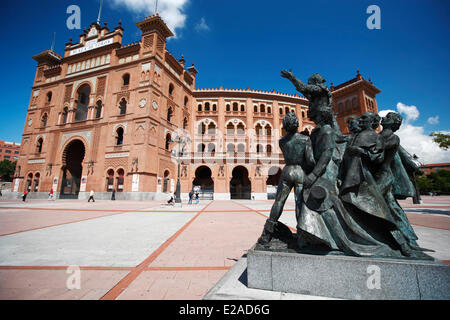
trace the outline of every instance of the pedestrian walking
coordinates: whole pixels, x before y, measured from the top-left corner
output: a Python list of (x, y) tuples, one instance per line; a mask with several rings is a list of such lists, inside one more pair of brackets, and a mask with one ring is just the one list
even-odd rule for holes
[(199, 204), (199, 194), (197, 191), (195, 195), (196, 204)]
[(52, 188), (49, 193), (49, 198), (48, 199), (49, 201), (54, 200), (53, 195), (54, 197), (54, 192)]
[(174, 205), (174, 198), (172, 194), (171, 197), (168, 201), (168, 203), (167, 201), (168, 205)]
[(193, 191), (192, 189), (189, 193), (189, 200), (188, 204), (192, 204), (193, 198), (193, 194), (194, 196)]
[(26, 200), (26, 199), (28, 192), (26, 191), (25, 190), (22, 197), (22, 201), (25, 202)]
[(90, 192), (90, 196), (88, 200), (89, 203), (92, 199), (93, 202), (95, 202), (94, 196), (94, 192), (92, 189)]
[(112, 201), (116, 200), (115, 196), (116, 192), (115, 189), (113, 189), (112, 194), (111, 200), (114, 200)]

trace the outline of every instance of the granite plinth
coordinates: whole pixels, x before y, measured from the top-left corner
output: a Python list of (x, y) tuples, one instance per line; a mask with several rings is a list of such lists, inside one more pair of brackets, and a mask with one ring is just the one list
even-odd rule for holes
[(431, 300), (450, 299), (450, 266), (438, 260), (433, 261), (369, 258), (329, 255), (318, 255), (257, 250), (254, 247), (248, 251), (247, 260), (248, 287), (251, 288), (299, 294), (347, 299), (380, 300)]

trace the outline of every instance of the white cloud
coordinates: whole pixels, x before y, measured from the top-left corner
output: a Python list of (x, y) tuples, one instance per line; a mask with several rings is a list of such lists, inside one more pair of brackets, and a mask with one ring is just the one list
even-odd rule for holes
[[(184, 27), (186, 19), (186, 16), (183, 11), (185, 6), (189, 0), (158, 0), (158, 13), (175, 35), (176, 33), (176, 29), (180, 29)], [(113, 0), (113, 5), (124, 6), (128, 9), (134, 12), (145, 15), (150, 15), (155, 13), (156, 4), (156, 0)]]
[(439, 117), (438, 115), (434, 117), (429, 117), (427, 121), (428, 123), (429, 124), (434, 125), (439, 123)]
[(200, 21), (195, 27), (195, 29), (199, 32), (204, 31), (208, 31), (210, 29), (208, 25), (207, 25), (204, 17), (202, 17)]
[(417, 120), (420, 114), (417, 107), (412, 105), (413, 106), (408, 106), (402, 103), (403, 102), (398, 102), (400, 103), (397, 103), (397, 109), (399, 113), (402, 113), (406, 115), (406, 119), (404, 119), (408, 122)]
[[(433, 141), (432, 137), (425, 133), (424, 127), (414, 125), (411, 123), (418, 119), (420, 114), (418, 108), (415, 106), (408, 106), (400, 102), (397, 105), (397, 112), (406, 115), (402, 125), (396, 133), (399, 137), (402, 145), (410, 154), (415, 154), (419, 157), (419, 161), (424, 164), (447, 162), (450, 162), (450, 150), (446, 151), (440, 148), (438, 144)], [(394, 110), (383, 110), (378, 112), (380, 116), (385, 116), (388, 112), (392, 112)]]

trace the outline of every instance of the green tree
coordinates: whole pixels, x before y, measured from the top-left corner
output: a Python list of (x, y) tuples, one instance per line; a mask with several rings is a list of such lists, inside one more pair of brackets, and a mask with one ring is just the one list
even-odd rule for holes
[(441, 194), (450, 194), (450, 171), (446, 170), (441, 170), (437, 172), (432, 172), (428, 175), (419, 177), (417, 178), (417, 182), (420, 193), (425, 194), (431, 192), (435, 192)]
[(433, 137), (433, 141), (439, 144), (440, 148), (447, 150), (450, 146), (450, 134), (446, 134), (439, 132), (433, 132), (429, 135), (432, 137)]
[(12, 181), (16, 166), (16, 162), (12, 162), (8, 160), (4, 160), (0, 162), (0, 179), (7, 181)]

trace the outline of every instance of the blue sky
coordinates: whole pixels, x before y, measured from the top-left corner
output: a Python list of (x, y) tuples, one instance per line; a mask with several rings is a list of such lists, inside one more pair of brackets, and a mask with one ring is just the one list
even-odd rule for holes
[[(177, 36), (168, 42), (168, 49), (177, 57), (184, 55), (188, 65), (194, 62), (198, 70), (197, 87), (249, 88), (295, 93), (293, 86), (279, 75), (282, 68), (291, 68), (298, 77), (305, 80), (315, 71), (323, 74), (328, 83), (338, 84), (354, 77), (358, 68), (366, 80), (369, 76), (382, 93), (377, 96), (379, 110), (395, 109), (399, 102), (407, 106), (415, 106), (421, 115), (409, 123), (423, 129), (423, 134), (440, 130), (449, 131), (450, 110), (449, 85), (450, 73), (449, 26), (450, 2), (445, 0), (371, 1), (360, 0), (272, 1), (159, 0), (160, 14), (174, 25)], [(66, 28), (67, 6), (74, 4), (81, 8), (81, 28), (87, 28), (97, 17), (100, 0), (54, 0), (26, 1), (3, 1), (0, 5), (2, 16), (0, 34), (5, 46), (0, 53), (4, 75), (0, 80), (3, 99), (0, 105), (3, 120), (0, 130), (0, 139), (20, 142), (36, 64), (31, 57), (51, 46), (53, 32), (57, 32), (55, 50), (62, 55), (65, 43), (71, 36), (76, 42), (82, 30), (70, 30)], [(123, 44), (139, 40), (139, 33), (135, 23), (154, 11), (154, 0), (104, 0), (102, 19), (112, 29), (121, 18), (125, 32)], [(367, 15), (366, 10), (369, 5), (378, 5), (381, 10), (381, 30), (369, 30), (366, 26)], [(430, 124), (428, 118), (439, 116), (438, 123)]]

